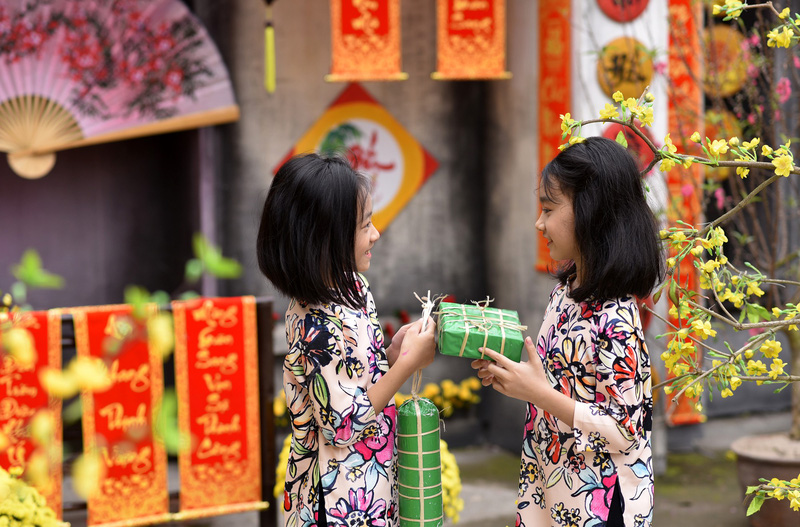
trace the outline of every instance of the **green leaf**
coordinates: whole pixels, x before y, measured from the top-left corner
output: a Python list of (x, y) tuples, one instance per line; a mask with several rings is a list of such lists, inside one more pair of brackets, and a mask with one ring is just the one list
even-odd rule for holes
[(628, 143), (623, 132), (619, 131), (615, 139), (616, 142), (626, 148), (628, 147)]
[(550, 488), (557, 484), (560, 480), (564, 472), (565, 468), (564, 467), (560, 467), (553, 472), (552, 472), (550, 476), (546, 482), (546, 488)]
[(146, 314), (146, 305), (151, 301), (149, 292), (144, 287), (133, 285), (131, 285), (125, 288), (124, 295), (125, 303), (131, 305), (133, 308), (133, 314), (135, 318), (140, 319), (144, 318)]
[(63, 278), (44, 269), (39, 255), (34, 249), (29, 249), (25, 251), (19, 264), (12, 266), (12, 272), (13, 276), (31, 288), (52, 289), (59, 289), (63, 287), (64, 282)]
[(232, 259), (224, 257), (219, 249), (208, 242), (203, 234), (197, 233), (193, 238), (193, 245), (195, 256), (201, 263), (203, 269), (218, 278), (226, 279), (237, 278), (241, 275), (242, 269), (241, 265), (236, 261)]
[(757, 491), (759, 488), (759, 486), (748, 486), (746, 490), (746, 494), (748, 495), (753, 493)]
[(198, 281), (201, 277), (203, 272), (203, 266), (202, 262), (198, 259), (194, 258), (187, 261), (185, 271), (185, 276), (186, 280), (193, 283)]
[(321, 407), (326, 408), (329, 406), (329, 390), (326, 382), (324, 378), (321, 374), (317, 374), (314, 378), (313, 385), (313, 392), (315, 397), (319, 403)]
[(764, 501), (764, 497), (760, 495), (756, 495), (753, 499), (748, 507), (746, 515), (749, 516), (759, 511)]

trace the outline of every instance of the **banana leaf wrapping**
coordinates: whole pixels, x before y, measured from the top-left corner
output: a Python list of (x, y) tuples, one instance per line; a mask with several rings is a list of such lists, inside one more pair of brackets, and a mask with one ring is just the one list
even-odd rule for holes
[(443, 302), (439, 305), (438, 314), (439, 318), (437, 327), (439, 352), (448, 355), (477, 359), (485, 358), (478, 348), (483, 347), (496, 351), (516, 362), (520, 361), (524, 340), (522, 332), (528, 328), (519, 324), (518, 312), (486, 307), (487, 302), (467, 305)]
[(398, 471), (400, 527), (440, 527), (444, 523), (440, 449), (439, 416), (437, 407), (428, 399), (415, 397), (404, 402), (398, 409)]

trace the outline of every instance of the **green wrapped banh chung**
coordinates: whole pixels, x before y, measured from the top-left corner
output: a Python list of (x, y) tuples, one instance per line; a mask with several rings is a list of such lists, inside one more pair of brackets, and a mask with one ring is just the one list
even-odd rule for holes
[(399, 510), (401, 527), (440, 527), (444, 523), (440, 449), (439, 416), (437, 407), (428, 399), (415, 396), (401, 404), (398, 410), (398, 430), (397, 434), (398, 456)]
[(488, 307), (489, 300), (469, 305), (441, 302), (437, 313), (439, 317), (437, 326), (439, 351), (443, 354), (474, 359), (485, 358), (478, 348), (489, 348), (516, 362), (520, 361), (524, 340), (522, 332), (528, 328), (520, 324), (517, 312)]

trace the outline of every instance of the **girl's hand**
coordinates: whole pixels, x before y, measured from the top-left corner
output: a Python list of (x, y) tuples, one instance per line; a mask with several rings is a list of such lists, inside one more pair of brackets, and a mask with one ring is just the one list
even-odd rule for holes
[(478, 359), (472, 361), (471, 366), (476, 369), (483, 386), (492, 386), (499, 392), (507, 396), (536, 404), (537, 395), (542, 389), (553, 390), (546, 378), (541, 360), (530, 337), (526, 337), (525, 345), (529, 358), (528, 362), (517, 363), (491, 349), (485, 348), (479, 348), (486, 356), (494, 360)]
[(399, 329), (392, 338), (390, 346), (386, 350), (388, 362), (390, 367), (395, 363), (400, 353), (403, 340), (406, 333), (412, 324), (407, 324), (399, 328)]
[(415, 371), (426, 367), (432, 363), (435, 355), (435, 346), (434, 339), (436, 323), (429, 316), (426, 329), (421, 331), (423, 319), (421, 319), (409, 325), (402, 340), (399, 354), (396, 359), (395, 364), (408, 370), (409, 377)]

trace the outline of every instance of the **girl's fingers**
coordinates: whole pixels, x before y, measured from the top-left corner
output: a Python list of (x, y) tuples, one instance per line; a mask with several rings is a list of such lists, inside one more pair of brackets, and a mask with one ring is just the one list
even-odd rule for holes
[(511, 365), (516, 363), (503, 355), (495, 351), (488, 348), (479, 348), (479, 351), (490, 358), (494, 360), (497, 365), (503, 368), (507, 368)]

